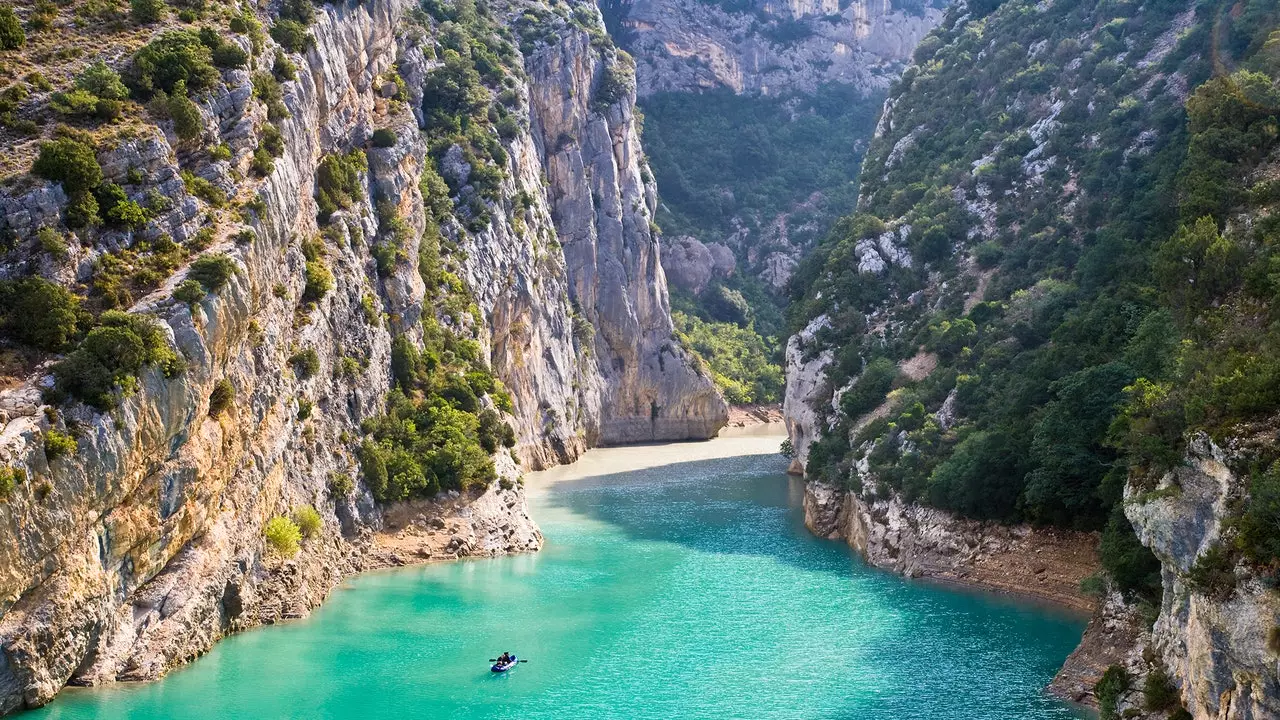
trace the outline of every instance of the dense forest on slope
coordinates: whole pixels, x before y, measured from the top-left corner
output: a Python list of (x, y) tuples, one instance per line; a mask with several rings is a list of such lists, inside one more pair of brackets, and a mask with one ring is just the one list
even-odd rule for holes
[[(1151, 594), (1160, 586), (1156, 563), (1135, 539), (1119, 506), (1127, 478), (1147, 478), (1179, 462), (1188, 432), (1203, 429), (1222, 439), (1241, 432), (1239, 423), (1266, 419), (1280, 407), (1280, 365), (1276, 365), (1275, 187), (1270, 160), (1279, 121), (1277, 3), (1041, 2), (1013, 0), (954, 7), (892, 91), (864, 169), (859, 211), (841, 220), (793, 279), (792, 331), (808, 325), (816, 334), (805, 355), (830, 347), (831, 429), (810, 449), (809, 476), (843, 483), (871, 498), (892, 493), (971, 516), (1088, 529), (1103, 528), (1103, 559), (1123, 588)], [(1266, 566), (1280, 561), (1280, 548), (1259, 529), (1280, 518), (1273, 450), (1256, 453), (1254, 500), (1238, 512), (1238, 532), (1223, 546), (1221, 566), (1240, 553)], [(936, 371), (912, 381), (897, 368), (919, 352), (938, 359)]]
[(791, 94), (785, 97), (736, 93), (724, 88), (700, 93), (659, 93), (643, 100), (645, 146), (661, 196), (657, 220), (667, 237), (685, 237), (728, 246), (737, 258), (736, 270), (696, 293), (672, 284), (672, 305), (682, 313), (676, 320), (686, 338), (700, 337), (692, 346), (708, 363), (730, 402), (778, 402), (781, 398), (780, 346), (785, 336), (785, 295), (761, 277), (769, 255), (779, 252), (791, 263), (816, 243), (824, 230), (856, 204), (858, 170), (883, 97), (865, 94), (851, 86), (827, 83), (814, 94)]

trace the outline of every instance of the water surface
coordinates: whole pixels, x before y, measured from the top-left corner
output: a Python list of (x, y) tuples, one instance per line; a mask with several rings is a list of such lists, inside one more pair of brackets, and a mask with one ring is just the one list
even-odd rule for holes
[[(1074, 711), (1043, 696), (1042, 689), (1079, 638), (1085, 621), (1077, 616), (1005, 598), (914, 583), (867, 568), (841, 543), (816, 539), (803, 529), (799, 483), (785, 476), (775, 437), (739, 437), (699, 444), (593, 451), (582, 463), (530, 478), (532, 510), (548, 539), (538, 555), (461, 562), (369, 574), (346, 582), (310, 619), (229, 637), (204, 658), (158, 682), (66, 691), (48, 707), (23, 719), (400, 718), (640, 719), (704, 718), (1004, 720), (1076, 718)], [(490, 674), (487, 660), (506, 649), (531, 660), (506, 675)]]

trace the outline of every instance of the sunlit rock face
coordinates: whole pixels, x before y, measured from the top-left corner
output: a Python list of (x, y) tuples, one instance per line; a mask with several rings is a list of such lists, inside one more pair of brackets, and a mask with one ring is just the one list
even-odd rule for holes
[[(307, 614), (346, 575), (372, 567), (428, 559), (537, 550), (542, 541), (517, 480), (522, 470), (571, 461), (593, 444), (713, 437), (728, 419), (724, 400), (673, 338), (666, 285), (651, 219), (657, 196), (633, 125), (634, 84), (626, 85), (607, 102), (595, 101), (608, 63), (623, 62), (612, 47), (593, 46), (588, 28), (572, 26), (519, 56), (526, 77), (510, 77), (516, 129), (502, 140), (505, 165), (487, 225), (465, 228), (452, 217), (439, 230), (459, 250), (459, 273), (475, 302), (466, 328), (509, 393), (515, 445), (494, 454), (498, 479), (488, 487), (392, 512), (378, 505), (362, 481), (356, 453), (362, 422), (382, 413), (390, 389), (393, 336), (422, 337), (422, 320), (435, 312), (416, 264), (426, 219), (421, 183), (430, 156), (421, 109), (424, 78), (440, 64), (421, 28), (404, 21), (416, 4), (402, 0), (317, 5), (313, 49), (293, 55), (298, 77), (282, 86), (289, 117), (275, 120), (285, 147), (264, 179), (247, 171), (267, 123), (266, 108), (254, 100), (249, 71), (227, 70), (219, 87), (197, 99), (209, 139), (230, 149), (231, 160), (194, 159), (154, 125), (97, 152), (107, 179), (120, 182), (134, 170), (174, 203), (138, 232), (186, 241), (216, 212), (186, 190), (178, 173), (190, 169), (241, 203), (253, 197), (255, 209), (219, 226), (208, 250), (228, 255), (237, 269), (225, 288), (191, 305), (170, 298), (184, 267), (128, 309), (151, 314), (186, 368), (171, 378), (149, 367), (118, 409), (105, 413), (74, 403), (55, 413), (41, 398), (45, 369), (0, 392), (0, 465), (25, 473), (0, 511), (0, 713), (46, 704), (66, 684), (154, 678), (198, 656), (229, 632)], [(333, 288), (312, 308), (300, 310), (306, 263), (300, 239), (319, 237), (314, 178), (323, 156), (363, 148), (362, 198), (336, 213), (324, 237)], [(0, 191), (0, 211), (19, 238), (57, 221), (63, 198), (57, 185), (35, 181)], [(322, 526), (294, 558), (283, 560), (266, 550), (263, 529), (269, 519), (303, 505), (319, 509)], [(73, 243), (70, 262), (43, 274), (69, 284), (113, 243), (127, 247), (135, 238), (113, 230), (92, 246)], [(372, 250), (386, 240), (379, 205), (404, 222), (404, 260), (379, 273)], [(76, 450), (55, 459), (44, 450), (47, 433), (75, 425)], [(230, 408), (210, 416), (210, 395), (222, 379), (236, 388)], [(389, 105), (386, 75), (394, 70), (404, 81), (407, 101)], [(290, 358), (302, 348), (316, 351), (315, 372), (295, 373)], [(464, 158), (445, 152), (441, 170), (445, 175), (470, 173)], [(520, 16), (532, 1), (494, 10), (498, 23)], [(282, 49), (268, 40), (258, 61), (269, 67)], [(389, 147), (369, 142), (378, 128), (395, 131)], [(338, 475), (354, 480), (350, 495), (332, 490)], [(425, 541), (434, 528), (450, 533), (439, 544)]]

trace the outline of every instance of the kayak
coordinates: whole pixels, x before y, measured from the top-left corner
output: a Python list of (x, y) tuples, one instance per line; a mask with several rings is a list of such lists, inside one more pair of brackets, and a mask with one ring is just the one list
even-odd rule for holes
[(505, 672), (516, 666), (518, 662), (517, 656), (512, 656), (511, 660), (506, 663), (496, 663), (491, 666), (491, 671), (497, 673)]

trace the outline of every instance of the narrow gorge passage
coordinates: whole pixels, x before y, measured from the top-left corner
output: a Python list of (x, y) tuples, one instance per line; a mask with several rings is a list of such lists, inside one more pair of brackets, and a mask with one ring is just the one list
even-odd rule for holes
[[(542, 553), (372, 573), (347, 582), (309, 619), (228, 638), (202, 659), (159, 682), (70, 690), (47, 708), (23, 716), (24, 720), (201, 720), (230, 717), (494, 718), (693, 718), (697, 717), (1024, 720), (1075, 719), (1076, 712), (1042, 695), (1042, 689), (1081, 635), (1083, 618), (993, 595), (942, 589), (867, 568), (844, 544), (814, 538), (803, 526), (801, 482), (784, 475), (785, 461), (775, 453), (780, 437), (756, 431), (703, 443), (593, 450), (579, 464), (529, 476), (530, 504), (548, 539)], [(507, 648), (530, 660), (505, 677), (490, 674), (486, 659)]]

